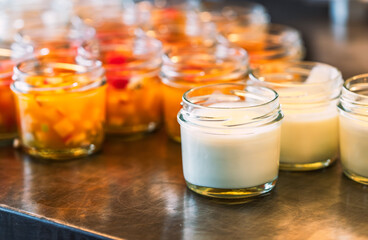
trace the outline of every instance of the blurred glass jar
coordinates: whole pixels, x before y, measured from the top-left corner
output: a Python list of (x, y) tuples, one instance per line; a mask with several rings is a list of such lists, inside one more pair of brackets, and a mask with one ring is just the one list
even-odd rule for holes
[(341, 74), (337, 69), (329, 65), (315, 62), (283, 62), (285, 63), (264, 64), (253, 70), (250, 76), (250, 82), (271, 88), (278, 92), (283, 112), (285, 116), (281, 128), (281, 148), (280, 169), (284, 170), (301, 171), (311, 170), (323, 168), (332, 164), (337, 159), (339, 144), (337, 103), (343, 81)]
[(209, 46), (214, 44), (218, 33), (215, 26), (212, 22), (205, 22), (201, 20), (198, 9), (200, 4), (196, 1), (141, 1), (136, 4), (137, 17), (139, 25), (148, 35), (161, 41), (166, 51), (167, 50), (172, 47), (195, 47), (199, 45)]
[(98, 47), (94, 48), (95, 44), (89, 45), (89, 43), (83, 45), (81, 53), (87, 59), (101, 59), (106, 70), (106, 75), (108, 84), (106, 105), (107, 109), (107, 120), (106, 129), (108, 133), (130, 135), (134, 135), (155, 130), (161, 122), (161, 88), (159, 76), (159, 71), (162, 64), (162, 44), (157, 40), (147, 36), (143, 32), (139, 32), (133, 37), (120, 36), (117, 28), (114, 34), (110, 35), (103, 35), (98, 36)]
[(249, 71), (248, 62), (248, 56), (245, 50), (237, 47), (233, 47), (222, 43), (219, 43), (210, 48), (205, 47), (199, 48), (177, 49), (173, 49), (164, 56), (163, 66), (161, 70), (161, 79), (163, 84), (164, 118), (167, 131), (170, 137), (176, 141), (180, 141), (180, 129), (176, 119), (177, 114), (180, 109), (180, 104), (183, 94), (191, 88), (203, 85), (226, 82), (236, 82), (245, 80)]
[(227, 31), (223, 32), (224, 36), (231, 42), (247, 50), (250, 57), (250, 62), (252, 67), (256, 67), (263, 64), (293, 60), (301, 60), (304, 56), (304, 46), (299, 32), (295, 29), (287, 26), (275, 24), (268, 24), (254, 32), (243, 31), (242, 27), (228, 27)]
[(368, 151), (367, 153), (368, 145), (368, 96), (367, 92), (368, 88), (368, 74), (361, 74), (353, 77), (347, 80), (343, 87), (339, 107), (340, 141), (340, 156), (345, 175), (357, 182), (368, 185)]
[(76, 0), (74, 6), (74, 14), (82, 19), (86, 25), (93, 27), (96, 31), (98, 36), (102, 36), (115, 34), (118, 32), (120, 36), (126, 35), (129, 36), (134, 36), (135, 30), (139, 25), (136, 5), (132, 1), (128, 1), (112, 0), (113, 1), (95, 0), (90, 1), (82, 0)]
[(95, 30), (92, 28), (85, 25), (80, 18), (75, 17), (69, 22), (51, 25), (36, 25), (31, 27), (25, 28), (17, 33), (15, 36), (15, 41), (13, 45), (14, 54), (18, 56), (35, 57), (57, 61), (74, 63), (78, 53), (78, 49), (82, 44), (84, 42), (93, 39), (95, 35)]
[(15, 107), (13, 95), (10, 89), (10, 85), (12, 82), (13, 69), (16, 64), (19, 60), (15, 59), (13, 53), (11, 43), (7, 42), (0, 42), (0, 141), (4, 140), (8, 140), (15, 137), (17, 133), (17, 127), (16, 120)]
[(51, 1), (43, 0), (32, 1), (20, 0), (6, 0), (1, 4), (0, 2), (0, 39), (5, 40), (12, 41), (15, 34), (22, 29), (38, 25), (52, 26), (56, 24), (65, 23), (69, 21), (72, 15), (72, 2), (67, 0), (49, 0)]
[(22, 146), (26, 152), (33, 156), (50, 159), (67, 159), (85, 156), (93, 153), (99, 150), (104, 139), (105, 103), (105, 77), (101, 62), (90, 60), (89, 65), (85, 65), (51, 61), (42, 59), (33, 59), (19, 63), (15, 68), (11, 87), (15, 95), (19, 125), (19, 135)]
[(211, 21), (215, 23), (220, 33), (224, 34), (226, 36), (234, 32), (237, 33), (241, 33), (244, 39), (257, 39), (259, 34), (265, 31), (266, 28), (270, 21), (267, 11), (261, 4), (249, 2), (242, 2), (240, 6), (226, 6), (226, 2), (222, 1), (215, 2), (211, 1), (202, 1), (202, 10), (200, 14), (202, 20), (206, 22), (210, 22)]
[(280, 154), (280, 148), (281, 120), (283, 116), (281, 112), (277, 93), (271, 89), (243, 84), (228, 83), (203, 86), (191, 89), (183, 95), (183, 106), (178, 115), (178, 121), (181, 126), (182, 154), (184, 176), (188, 187), (192, 190), (203, 195), (220, 198), (245, 198), (260, 195), (271, 191), (276, 184)]

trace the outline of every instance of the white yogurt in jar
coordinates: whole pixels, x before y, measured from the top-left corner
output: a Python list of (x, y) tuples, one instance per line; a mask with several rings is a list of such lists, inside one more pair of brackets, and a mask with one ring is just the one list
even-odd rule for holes
[(335, 159), (337, 155), (339, 146), (338, 121), (338, 113), (335, 103), (331, 106), (327, 107), (315, 112), (302, 112), (297, 113), (290, 111), (285, 107), (283, 111), (285, 115), (281, 129), (281, 156), (280, 161), (287, 163), (310, 163), (324, 161), (330, 159), (331, 161)]
[(210, 134), (186, 127), (181, 126), (183, 168), (185, 180), (190, 183), (200, 186), (215, 188), (229, 189), (254, 187), (274, 180), (278, 177), (278, 172), (280, 148), (280, 126), (273, 126), (247, 134), (229, 135), (217, 134)]
[(354, 174), (368, 178), (368, 117), (355, 117), (353, 118), (343, 114), (340, 114), (340, 156), (343, 168)]
[(281, 128), (281, 147), (280, 168), (284, 170), (311, 170), (325, 167), (332, 163), (336, 158), (338, 154), (339, 143), (337, 102), (343, 82), (341, 74), (336, 68), (325, 64), (313, 62), (286, 62), (272, 65), (268, 65), (255, 71), (250, 75), (251, 81), (271, 88), (278, 92), (282, 110), (285, 116)]

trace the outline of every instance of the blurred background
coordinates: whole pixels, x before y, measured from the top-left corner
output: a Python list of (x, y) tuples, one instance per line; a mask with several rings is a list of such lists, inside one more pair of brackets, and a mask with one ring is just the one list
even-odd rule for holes
[[(264, 5), (270, 16), (271, 22), (284, 24), (298, 29), (301, 33), (306, 49), (305, 59), (328, 63), (342, 70), (344, 78), (367, 71), (368, 56), (364, 53), (368, 52), (368, 31), (366, 31), (368, 24), (368, 1), (360, 0), (351, 1), (347, 0), (260, 0), (255, 2)], [(6, 21), (5, 12), (6, 9), (11, 11), (25, 9), (30, 10), (39, 8), (41, 6), (58, 10), (62, 12), (57, 18), (67, 18), (72, 12), (76, 5), (85, 4), (102, 4), (106, 5), (118, 3), (126, 8), (135, 3), (141, 3), (141, 0), (108, 0), (104, 1), (98, 0), (87, 1), (79, 0), (55, 0), (51, 1), (39, 0), (0, 0), (0, 34), (9, 33), (9, 22)], [(205, 7), (220, 8), (226, 5), (243, 6), (248, 3), (247, 1), (231, 0), (206, 0), (202, 1), (196, 0), (170, 0), (156, 0), (150, 2), (157, 6), (165, 6), (179, 4), (185, 4), (194, 8), (198, 7), (201, 8)], [(42, 17), (51, 17), (46, 15)], [(15, 23), (19, 25), (23, 23)]]

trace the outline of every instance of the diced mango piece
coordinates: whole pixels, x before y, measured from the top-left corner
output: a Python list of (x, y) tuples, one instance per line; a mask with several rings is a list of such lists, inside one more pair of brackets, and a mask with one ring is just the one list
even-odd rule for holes
[(66, 118), (65, 118), (60, 121), (58, 121), (54, 126), (53, 124), (53, 128), (58, 134), (60, 136), (63, 138), (64, 138), (69, 135), (73, 132), (75, 128), (72, 122)]
[(111, 116), (113, 117), (108, 118), (108, 124), (112, 125), (113, 126), (119, 126), (123, 124), (124, 123), (124, 119), (121, 115), (121, 117), (117, 116), (117, 117), (115, 116)]
[(51, 121), (56, 121), (62, 117), (62, 114), (57, 109), (53, 108), (49, 108), (43, 112), (44, 116)]
[(42, 143), (47, 142), (48, 138), (48, 134), (42, 131), (36, 131), (35, 134), (35, 136), (38, 142)]
[(87, 136), (86, 133), (82, 132), (83, 133), (80, 133), (67, 139), (67, 141), (65, 143), (66, 145), (75, 144), (77, 145), (81, 143), (86, 140)]

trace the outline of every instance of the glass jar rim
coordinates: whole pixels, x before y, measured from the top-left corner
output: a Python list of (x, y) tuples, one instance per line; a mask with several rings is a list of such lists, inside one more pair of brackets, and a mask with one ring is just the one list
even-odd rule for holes
[[(340, 96), (343, 79), (341, 73), (337, 68), (327, 64), (317, 62), (297, 61), (290, 61), (286, 62), (267, 64), (254, 69), (249, 75), (249, 79), (256, 84), (263, 84), (263, 85), (274, 89), (278, 89), (280, 100), (283, 104), (299, 104), (296, 106), (303, 107), (298, 103), (308, 104), (311, 106), (317, 104), (324, 104), (328, 101), (332, 101), (336, 99)], [(300, 82), (295, 81), (296, 75), (300, 77)], [(321, 74), (324, 79), (320, 82)], [(272, 79), (277, 81), (274, 82), (269, 80)], [(261, 72), (263, 67), (264, 74)], [(314, 67), (320, 67), (319, 70)], [(267, 68), (270, 69), (268, 73)], [(285, 82), (278, 82), (281, 80)]]
[[(251, 79), (258, 82), (263, 82), (269, 84), (270, 86), (277, 87), (292, 87), (313, 86), (317, 86), (325, 84), (328, 82), (333, 81), (337, 81), (343, 78), (340, 71), (335, 67), (331, 65), (319, 62), (307, 61), (286, 61), (288, 62), (276, 63), (270, 63), (266, 65), (260, 65), (256, 67), (253, 68), (249, 75), (250, 79)], [(323, 81), (319, 82), (313, 82), (307, 83), (299, 82), (277, 83), (269, 82), (262, 80), (262, 74), (256, 74), (255, 72), (261, 70), (259, 69), (267, 67), (271, 67), (274, 66), (286, 66), (284, 69), (288, 69), (287, 66), (294, 67), (299, 66), (302, 68), (304, 67), (304, 68), (316, 66), (321, 66), (326, 67), (334, 71), (335, 71), (336, 75), (331, 79), (327, 79)], [(276, 72), (279, 73), (288, 73), (285, 71), (283, 72)], [(276, 74), (274, 73), (267, 73), (270, 74)]]
[(289, 45), (290, 43), (294, 44), (296, 42), (301, 40), (301, 38), (299, 30), (288, 25), (281, 24), (275, 23), (270, 23), (266, 25), (265, 26), (265, 32), (267, 37), (265, 38), (270, 38), (270, 36), (277, 34), (283, 33), (286, 34), (293, 34), (290, 36), (294, 36), (294, 38), (292, 40), (291, 38), (285, 39), (281, 39), (280, 41), (280, 45)]
[[(183, 102), (191, 106), (200, 108), (205, 109), (220, 109), (229, 110), (234, 109), (232, 110), (252, 109), (264, 106), (274, 102), (278, 99), (279, 95), (276, 91), (270, 88), (265, 87), (257, 85), (252, 85), (244, 83), (216, 83), (218, 84), (213, 84), (196, 87), (189, 90), (184, 93), (182, 98)], [(274, 97), (269, 100), (264, 102), (260, 104), (250, 106), (234, 107), (221, 107), (205, 106), (194, 103), (188, 99), (187, 95), (193, 92), (204, 88), (215, 87), (217, 86), (236, 86), (253, 87), (265, 90), (272, 94), (274, 94)], [(235, 92), (233, 93), (241, 95), (240, 94), (239, 92)]]
[(364, 74), (355, 75), (355, 76), (349, 78), (345, 81), (343, 85), (343, 89), (344, 89), (360, 97), (363, 97), (368, 99), (368, 96), (363, 95), (355, 92), (350, 88), (352, 84), (353, 81), (361, 79), (368, 79), (368, 73), (364, 73)]
[(12, 62), (12, 53), (11, 46), (7, 44), (5, 45), (7, 46), (1, 46), (4, 44), (0, 44), (0, 62), (10, 65), (8, 69), (9, 71), (0, 72), (0, 79), (2, 79), (11, 76), (13, 71), (13, 64), (11, 64)]
[[(100, 43), (97, 46), (99, 52), (108, 49), (116, 50), (118, 45), (122, 49), (127, 49), (133, 53), (134, 49), (130, 47), (140, 41), (144, 41), (145, 46), (144, 47), (146, 52), (140, 55), (144, 56), (146, 61), (136, 64), (137, 63), (132, 64), (126, 63), (125, 66), (128, 67), (128, 71), (133, 71), (142, 69), (146, 69), (149, 65), (151, 70), (155, 70), (161, 67), (162, 63), (163, 48), (161, 41), (147, 35), (141, 30), (137, 28), (137, 33), (133, 36), (125, 38), (118, 39), (118, 43), (101, 43), (99, 38), (88, 41), (84, 41), (79, 48), (79, 52), (82, 56), (88, 59), (100, 59), (99, 54), (94, 53), (90, 53), (87, 50), (88, 46), (92, 43), (93, 46), (95, 40)], [(140, 56), (136, 54), (135, 56)]]
[[(32, 64), (36, 64), (40, 60), (36, 58), (23, 61), (19, 63), (14, 67), (13, 82), (11, 85), (11, 89), (15, 92), (26, 93), (31, 90), (37, 92), (54, 92), (60, 90), (69, 90), (69, 92), (75, 92), (89, 90), (89, 89), (104, 85), (106, 81), (105, 77), (100, 77), (104, 75), (105, 71), (102, 67), (102, 63), (98, 60), (92, 61), (88, 61), (89, 65), (83, 65), (76, 63), (49, 62), (43, 63), (46, 67), (48, 66), (52, 68), (71, 69), (75, 71), (69, 75), (77, 76), (76, 78), (84, 76), (93, 75), (97, 75), (89, 81), (81, 83), (77, 81), (74, 81), (67, 85), (61, 86), (48, 86), (42, 87), (33, 85), (27, 82), (22, 80), (28, 77), (32, 77), (43, 76), (42, 74), (33, 73), (29, 73), (22, 70), (22, 65)], [(100, 79), (97, 82), (96, 79)]]
[[(50, 27), (44, 25), (38, 24), (33, 25), (27, 28), (22, 29), (18, 31), (14, 37), (15, 42), (22, 43), (35, 44), (35, 37), (42, 41), (46, 41), (53, 38), (52, 36), (48, 36), (50, 30), (54, 33), (59, 33), (56, 39), (60, 40), (60, 36), (67, 38), (69, 38), (71, 34), (79, 37), (75, 38), (82, 40), (92, 39), (95, 35), (95, 29), (87, 25), (81, 23), (77, 23), (81, 25), (76, 26), (74, 25), (64, 24), (60, 26), (50, 28)], [(66, 35), (59, 35), (62, 33), (67, 33)]]
[[(252, 14), (258, 14), (255, 16), (262, 17), (263, 17), (263, 19), (257, 18), (257, 20), (262, 20), (258, 23), (268, 23), (269, 21), (269, 15), (266, 9), (262, 4), (255, 2), (243, 2), (240, 6), (234, 5), (227, 5), (222, 7), (218, 7), (214, 9), (210, 7), (205, 7), (202, 11), (201, 13), (210, 13), (215, 16), (214, 17), (214, 18), (218, 17), (222, 17), (226, 18), (230, 20), (236, 19), (240, 17), (241, 18), (247, 17), (248, 18), (253, 18)], [(230, 11), (236, 12), (235, 13), (235, 18), (231, 19), (230, 19), (231, 17), (226, 14)], [(256, 24), (259, 22), (255, 22)]]
[(8, 64), (7, 70), (9, 71), (5, 71), (2, 73), (0, 73), (0, 79), (3, 78), (11, 77), (13, 73), (13, 69), (16, 64), (23, 60), (27, 60), (26, 59), (25, 57), (19, 57), (15, 56), (13, 48), (14, 44), (13, 42), (3, 41), (2, 43), (0, 40), (0, 62), (5, 64), (6, 67)]
[[(191, 49), (192, 52), (189, 52), (183, 55), (179, 53), (173, 56), (170, 56), (174, 49), (170, 49), (163, 54), (163, 65), (161, 69), (161, 74), (162, 79), (170, 79), (170, 81), (179, 82), (191, 83), (206, 82), (214, 82), (223, 79), (229, 79), (230, 82), (236, 79), (242, 78), (248, 74), (250, 70), (249, 63), (249, 57), (247, 51), (242, 48), (229, 44), (222, 42), (218, 42), (211, 47), (201, 46)], [(209, 56), (214, 55), (216, 50), (219, 47), (225, 47), (227, 50), (232, 52), (230, 56), (226, 56), (226, 57), (222, 59), (230, 58), (233, 62), (231, 72), (226, 72), (226, 74), (222, 74), (217, 76), (211, 76), (207, 79), (196, 79), (186, 80), (182, 78), (186, 75), (180, 74), (181, 67), (184, 67), (188, 64), (184, 64), (173, 61), (173, 59), (177, 58), (180, 56), (187, 56), (191, 59), (195, 59), (201, 56)], [(217, 63), (207, 69), (215, 69), (221, 67), (222, 64)], [(203, 77), (203, 71), (195, 75), (190, 74), (191, 77)], [(235, 51), (239, 55), (237, 56), (235, 55)]]
[[(361, 90), (368, 90), (368, 73), (356, 75), (346, 80), (344, 84), (343, 83), (342, 93), (340, 97), (340, 101), (338, 105), (339, 109), (345, 112), (360, 116), (366, 118), (368, 115), (368, 95), (362, 94), (358, 92)], [(367, 86), (359, 88), (354, 89), (354, 86), (354, 85), (363, 84)]]
[[(256, 85), (252, 85), (244, 83), (221, 83), (196, 87), (186, 92), (183, 96), (182, 107), (177, 116), (179, 124), (188, 124), (193, 127), (198, 127), (207, 129), (207, 131), (216, 131), (222, 129), (232, 131), (237, 134), (251, 129), (255, 127), (267, 126), (280, 121), (283, 117), (278, 99), (277, 92), (269, 88)], [(188, 95), (199, 90), (199, 94), (192, 97), (193, 99), (189, 99)], [(205, 90), (203, 93), (201, 90)]]

